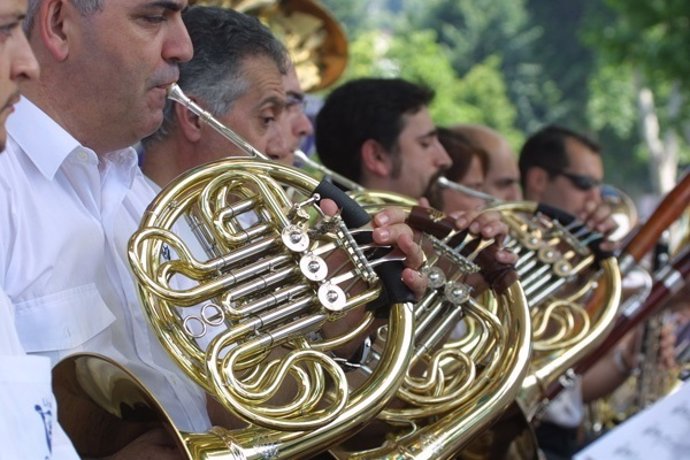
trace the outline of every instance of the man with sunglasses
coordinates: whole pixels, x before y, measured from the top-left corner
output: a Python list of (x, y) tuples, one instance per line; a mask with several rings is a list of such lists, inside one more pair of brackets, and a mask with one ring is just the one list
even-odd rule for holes
[(550, 125), (532, 135), (523, 146), (520, 153), (519, 166), (524, 194), (526, 199), (557, 207), (577, 217), (594, 230), (607, 235), (615, 230), (616, 224), (611, 217), (611, 209), (601, 201), (601, 188), (604, 172), (599, 146), (593, 141), (585, 136), (560, 126)]
[[(608, 235), (615, 230), (616, 224), (611, 217), (611, 210), (601, 199), (601, 186), (604, 174), (600, 148), (595, 142), (585, 136), (568, 129), (552, 125), (544, 128), (531, 136), (521, 149), (519, 165), (525, 198), (559, 208), (577, 217), (595, 231)], [(623, 340), (614, 351), (601, 358), (597, 364), (568, 390), (562, 393), (547, 408), (536, 430), (539, 445), (548, 460), (569, 459), (578, 447), (578, 431), (584, 415), (584, 404), (609, 394), (625, 380), (636, 363), (634, 335)], [(610, 241), (603, 244), (611, 246)]]

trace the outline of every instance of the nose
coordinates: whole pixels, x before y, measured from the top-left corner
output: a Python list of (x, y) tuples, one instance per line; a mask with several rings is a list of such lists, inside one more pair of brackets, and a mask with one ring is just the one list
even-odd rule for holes
[(293, 134), (301, 140), (301, 139), (310, 135), (314, 132), (313, 128), (313, 124), (304, 111), (300, 110), (295, 114), (293, 115), (292, 128)]
[(601, 186), (591, 188), (587, 193), (588, 197), (589, 200), (595, 202), (593, 203), (600, 204), (602, 201), (602, 195)]
[(38, 79), (39, 75), (39, 66), (26, 37), (23, 31), (19, 31), (20, 36), (14, 53), (13, 53), (11, 65), (11, 76), (12, 80), (17, 81), (24, 79)]
[(290, 166), (292, 166), (294, 157), (293, 149), (297, 146), (291, 146), (287, 135), (291, 130), (290, 121), (284, 111), (279, 117), (278, 121), (271, 127), (270, 131), (267, 135), (268, 139), (266, 146), (266, 154), (283, 164)]
[(181, 14), (177, 14), (171, 22), (171, 26), (169, 30), (163, 46), (162, 55), (165, 60), (169, 62), (187, 62), (193, 57), (193, 47), (192, 42), (182, 18)]

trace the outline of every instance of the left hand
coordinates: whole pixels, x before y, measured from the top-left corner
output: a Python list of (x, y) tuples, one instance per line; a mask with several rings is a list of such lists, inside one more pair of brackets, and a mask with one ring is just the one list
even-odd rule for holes
[(405, 223), (406, 215), (402, 208), (389, 207), (375, 215), (372, 222), (374, 243), (384, 245), (395, 245), (405, 256), (405, 268), (402, 274), (402, 280), (413, 292), (417, 298), (421, 298), (427, 287), (427, 280), (419, 271), (424, 261), (424, 255), (421, 247), (414, 241), (418, 235), (410, 226)]
[(616, 242), (607, 239), (619, 226), (612, 217), (612, 208), (608, 205), (604, 203), (587, 202), (584, 211), (577, 217), (591, 230), (600, 233), (605, 237), (604, 241), (600, 244), (601, 249), (605, 251), (612, 251), (616, 249)]

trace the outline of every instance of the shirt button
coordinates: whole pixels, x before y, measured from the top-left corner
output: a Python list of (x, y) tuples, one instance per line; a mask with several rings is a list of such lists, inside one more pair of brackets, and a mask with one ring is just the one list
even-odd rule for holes
[(88, 160), (88, 156), (87, 152), (83, 151), (81, 151), (78, 153), (78, 157), (81, 161), (85, 162)]

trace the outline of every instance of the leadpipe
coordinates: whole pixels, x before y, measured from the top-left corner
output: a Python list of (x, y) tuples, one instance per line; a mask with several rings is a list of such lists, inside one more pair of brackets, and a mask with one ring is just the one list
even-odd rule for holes
[(184, 93), (176, 83), (173, 83), (168, 89), (167, 97), (183, 106), (199, 117), (200, 119), (238, 147), (248, 156), (266, 160), (270, 159), (267, 155), (259, 151), (231, 129), (219, 121), (210, 113), (204, 109), (184, 94)]
[(489, 205), (497, 204), (501, 202), (499, 199), (489, 194), (473, 189), (461, 184), (451, 181), (444, 176), (439, 176), (436, 182), (439, 187), (449, 189), (466, 195), (484, 200)]
[(294, 153), (295, 158), (299, 159), (303, 164), (314, 169), (315, 169), (324, 175), (330, 177), (335, 183), (340, 185), (351, 191), (361, 191), (365, 189), (359, 184), (336, 172), (313, 160), (300, 150), (296, 150)]

